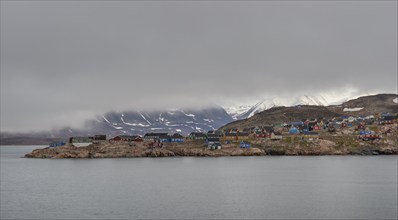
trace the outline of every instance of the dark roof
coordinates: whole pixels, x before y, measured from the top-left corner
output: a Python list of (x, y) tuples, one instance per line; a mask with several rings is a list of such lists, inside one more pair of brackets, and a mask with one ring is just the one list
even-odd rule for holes
[(159, 139), (166, 139), (170, 138), (170, 134), (169, 136), (166, 132), (166, 134), (159, 135)]
[(184, 137), (180, 134), (176, 133), (172, 135), (171, 138), (182, 138)]
[(238, 131), (237, 136), (249, 136), (249, 133), (243, 132), (239, 132)]
[(210, 142), (219, 142), (220, 140), (220, 138), (216, 137), (218, 138), (214, 137), (212, 138), (207, 138), (207, 141)]
[(119, 135), (114, 137), (128, 138), (136, 138), (141, 136), (135, 135)]
[(273, 126), (264, 126), (263, 129), (267, 132), (269, 133), (273, 131), (274, 130)]
[(225, 133), (225, 136), (236, 136), (238, 134), (234, 133)]
[(208, 139), (209, 138), (213, 138), (218, 137), (220, 136), (217, 134), (207, 134)]
[(160, 136), (158, 137), (168, 135), (168, 133), (147, 133), (143, 136), (146, 137), (151, 137), (156, 136), (154, 137)]
[(193, 132), (189, 134), (191, 135), (189, 136), (200, 137), (207, 137), (206, 134), (199, 132)]
[(318, 123), (316, 122), (309, 122), (308, 125), (310, 126), (314, 126)]

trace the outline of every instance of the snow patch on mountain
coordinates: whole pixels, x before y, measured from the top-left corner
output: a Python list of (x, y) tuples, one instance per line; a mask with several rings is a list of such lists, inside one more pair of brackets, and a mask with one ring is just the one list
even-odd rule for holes
[(297, 96), (281, 98), (268, 98), (261, 101), (253, 105), (244, 105), (236, 107), (229, 107), (225, 108), (227, 113), (236, 120), (243, 119), (251, 117), (255, 114), (274, 107), (282, 106), (291, 107), (289, 106), (305, 105), (326, 106), (331, 105), (340, 104), (350, 99), (348, 97), (334, 94), (323, 94), (319, 95), (311, 96), (307, 95)]
[(224, 108), (227, 113), (234, 119), (237, 120), (240, 114), (241, 115), (245, 113), (251, 108), (252, 108), (252, 105), (240, 105), (242, 106), (232, 107), (226, 107)]
[(104, 116), (102, 116), (105, 121), (110, 124), (109, 120)]

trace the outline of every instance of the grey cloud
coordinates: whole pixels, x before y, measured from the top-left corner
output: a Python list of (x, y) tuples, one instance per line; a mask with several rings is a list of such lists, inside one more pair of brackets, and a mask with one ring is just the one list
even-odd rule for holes
[(197, 107), (210, 103), (217, 103), (221, 105), (249, 102), (272, 96), (342, 90), (350, 88), (362, 93), (371, 92), (397, 92), (397, 2), (342, 2), (338, 1), (316, 2), (162, 2), (67, 2), (1, 2), (1, 130), (44, 129), (62, 124), (75, 125), (91, 115), (117, 109), (144, 109), (192, 106)]

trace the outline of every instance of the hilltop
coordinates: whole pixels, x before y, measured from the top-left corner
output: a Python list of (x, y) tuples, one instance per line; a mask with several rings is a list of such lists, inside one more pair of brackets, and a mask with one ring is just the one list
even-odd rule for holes
[(314, 105), (300, 105), (288, 107), (274, 107), (258, 113), (249, 118), (235, 121), (220, 127), (220, 130), (227, 130), (235, 128), (242, 130), (242, 129), (247, 128), (272, 124), (277, 124), (314, 118), (314, 119), (325, 118), (331, 119), (331, 118), (343, 116), (365, 116), (389, 112), (394, 114), (398, 113), (398, 94), (379, 94), (377, 95), (367, 96), (361, 97), (347, 101), (339, 105), (324, 106)]

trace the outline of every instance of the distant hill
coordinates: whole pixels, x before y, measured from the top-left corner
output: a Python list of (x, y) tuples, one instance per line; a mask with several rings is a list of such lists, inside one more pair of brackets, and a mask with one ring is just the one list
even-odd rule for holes
[(303, 119), (318, 118), (324, 118), (322, 117), (330, 118), (344, 115), (363, 116), (371, 115), (377, 113), (398, 113), (398, 94), (377, 94), (379, 95), (366, 96), (347, 101), (340, 105), (323, 106), (311, 105), (299, 105), (291, 107), (274, 107), (253, 115), (252, 117), (232, 122), (220, 128), (228, 130), (229, 129), (236, 128), (240, 129), (270, 124), (274, 124), (295, 121), (299, 121)]
[(61, 140), (67, 141), (69, 136), (91, 136), (97, 134), (105, 134), (111, 137), (118, 135), (143, 135), (150, 132), (166, 132), (171, 134), (176, 133), (187, 135), (192, 132), (206, 132), (210, 130), (214, 130), (234, 120), (221, 106), (214, 106), (200, 109), (184, 109), (157, 111), (125, 111), (121, 112), (113, 111), (97, 117), (93, 120), (88, 120), (85, 122), (86, 126), (84, 129), (66, 128), (44, 132), (34, 133), (1, 133), (0, 144), (4, 145), (11, 144), (47, 144), (52, 141)]

